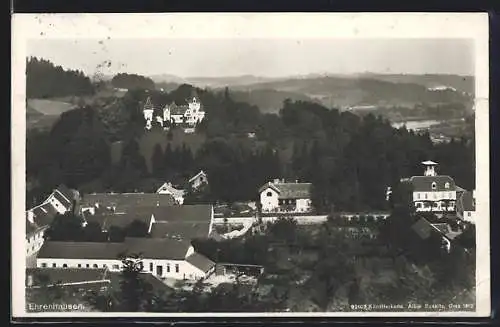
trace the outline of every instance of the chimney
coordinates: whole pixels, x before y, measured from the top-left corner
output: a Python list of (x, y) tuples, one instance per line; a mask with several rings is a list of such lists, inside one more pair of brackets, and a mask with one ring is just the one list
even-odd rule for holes
[(34, 222), (34, 215), (33, 211), (29, 210), (28, 212), (27, 210), (27, 218), (29, 222), (33, 224)]

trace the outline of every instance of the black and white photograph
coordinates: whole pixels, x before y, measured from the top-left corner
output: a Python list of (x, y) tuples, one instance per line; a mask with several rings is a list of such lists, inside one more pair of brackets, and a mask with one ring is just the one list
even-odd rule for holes
[(210, 14), (69, 14), (13, 15), (12, 181), (12, 298), (15, 317), (235, 316), (486, 316), (490, 315), (489, 238), (488, 19), (484, 14)]

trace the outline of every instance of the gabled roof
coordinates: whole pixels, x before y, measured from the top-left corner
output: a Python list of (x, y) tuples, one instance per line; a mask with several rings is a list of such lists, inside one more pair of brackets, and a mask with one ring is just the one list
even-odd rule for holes
[(171, 206), (175, 204), (174, 198), (169, 194), (147, 193), (96, 193), (92, 194), (85, 194), (81, 201), (81, 207), (94, 207), (96, 203), (99, 203), (99, 207), (105, 208), (108, 207), (116, 207), (116, 211), (125, 211), (137, 208), (138, 207)]
[(212, 217), (212, 206), (204, 204), (197, 204), (193, 205), (171, 206), (165, 207), (159, 207), (153, 208), (153, 214), (156, 221), (175, 222), (210, 222)]
[(168, 183), (164, 183), (159, 189), (158, 187), (157, 193), (162, 192), (167, 192), (171, 194), (175, 197), (182, 196), (184, 196), (185, 192), (185, 191), (181, 189), (177, 189), (172, 186), (172, 184), (167, 182)]
[(215, 263), (206, 257), (196, 252), (194, 252), (194, 253), (187, 257), (186, 260), (188, 262), (199, 269), (200, 270), (205, 273), (207, 272), (215, 266)]
[(157, 238), (126, 238), (124, 242), (124, 250), (128, 253), (140, 254), (142, 258), (149, 259), (157, 259), (184, 260), (188, 249), (191, 245), (191, 242), (187, 240), (178, 240), (166, 238), (161, 239)]
[(62, 184), (58, 186), (58, 187), (54, 192), (56, 197), (61, 203), (65, 205), (72, 206), (74, 197), (74, 192), (65, 186), (65, 185)]
[(268, 187), (274, 189), (278, 194), (278, 199), (306, 199), (311, 197), (311, 191), (312, 183), (273, 183), (269, 182), (259, 189), (259, 193), (264, 192)]
[(196, 238), (209, 238), (209, 230), (210, 222), (179, 222), (157, 222), (152, 224), (151, 232), (150, 234), (152, 238), (168, 238), (179, 239), (192, 240)]
[(201, 176), (204, 176), (205, 178), (207, 177), (206, 173), (202, 170), (201, 171), (197, 173), (197, 174), (190, 178), (188, 182), (189, 182), (189, 183), (193, 181)]
[(98, 242), (72, 242), (50, 241), (46, 241), (42, 246), (37, 256), (39, 258), (50, 258), (73, 259), (118, 259), (118, 256), (125, 250), (124, 243)]
[[(419, 192), (444, 191), (456, 191), (455, 181), (450, 176), (442, 175), (438, 175), (436, 176), (415, 176), (411, 177), (409, 181), (412, 186), (414, 191)], [(431, 188), (433, 183), (436, 183), (436, 189)], [(449, 184), (449, 188), (445, 188), (447, 182)]]
[(142, 238), (126, 238), (124, 242), (117, 243), (105, 242), (64, 242), (50, 241), (44, 242), (37, 256), (39, 258), (82, 259), (97, 259), (120, 260), (120, 256), (126, 254), (140, 254), (143, 259), (160, 259), (183, 260), (191, 243), (185, 240), (162, 239)]
[(175, 104), (172, 107), (172, 105), (169, 107), (171, 116), (172, 115), (184, 115), (189, 108), (187, 105), (181, 105), (179, 106)]
[(102, 229), (107, 230), (112, 226), (123, 228), (127, 227), (129, 225), (134, 221), (138, 221), (143, 222), (148, 227), (151, 219), (151, 213), (139, 212), (138, 213), (134, 212), (130, 212), (128, 213), (121, 213), (104, 215), (104, 219), (101, 225)]

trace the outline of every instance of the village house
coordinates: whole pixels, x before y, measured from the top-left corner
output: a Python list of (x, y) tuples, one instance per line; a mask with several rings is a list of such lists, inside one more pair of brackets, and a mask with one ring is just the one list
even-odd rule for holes
[(140, 254), (140, 261), (142, 265), (142, 272), (151, 274), (159, 278), (185, 279), (194, 280), (204, 278), (213, 272), (215, 268), (215, 263), (200, 254), (195, 252), (193, 246), (187, 241), (183, 241), (167, 238), (126, 238), (124, 242), (117, 243), (101, 242), (60, 242), (48, 241), (42, 247), (37, 258), (37, 267), (48, 269), (104, 269), (114, 272), (120, 272), (123, 268), (122, 259), (134, 254)]
[(311, 200), (311, 191), (312, 183), (300, 183), (298, 182), (290, 183), (283, 180), (276, 179), (272, 182), (268, 182), (259, 189), (261, 208), (262, 212), (281, 212), (304, 213), (312, 211)]
[(190, 97), (186, 101), (186, 105), (177, 105), (174, 101), (170, 104), (153, 104), (151, 97), (147, 98), (143, 107), (143, 112), (146, 123), (145, 128), (149, 130), (152, 128), (153, 124), (157, 124), (163, 128), (166, 129), (173, 124), (182, 126), (190, 130), (195, 128), (197, 124), (201, 122), (205, 117), (205, 112), (201, 103), (195, 91), (194, 90)]
[(60, 214), (64, 214), (73, 209), (75, 202), (78, 197), (77, 193), (69, 189), (65, 185), (61, 185), (51, 193), (43, 203), (26, 211), (26, 234), (25, 236), (26, 256), (29, 257), (37, 253), (43, 244), (44, 240), (44, 233), (56, 215)]
[(455, 207), (457, 198), (457, 188), (452, 177), (445, 175), (438, 175), (435, 169), (436, 163), (432, 161), (425, 161), (421, 163), (425, 166), (424, 175), (422, 176), (412, 176), (411, 178), (402, 180), (403, 182), (407, 182), (411, 185), (412, 191), (412, 199), (416, 212), (454, 213), (456, 209)]
[(192, 189), (196, 190), (200, 188), (203, 185), (208, 184), (207, 174), (202, 170), (201, 171), (192, 177), (188, 180), (188, 183)]
[(475, 193), (473, 190), (472, 192), (464, 190), (464, 191), (459, 193), (457, 201), (457, 213), (458, 217), (468, 222), (475, 224), (475, 220), (476, 216), (475, 212), (476, 202), (475, 197)]
[(184, 192), (184, 190), (173, 187), (172, 183), (168, 182), (163, 184), (163, 185), (159, 187), (156, 193), (161, 194), (169, 194), (173, 197), (177, 204), (182, 205), (184, 201), (185, 190)]

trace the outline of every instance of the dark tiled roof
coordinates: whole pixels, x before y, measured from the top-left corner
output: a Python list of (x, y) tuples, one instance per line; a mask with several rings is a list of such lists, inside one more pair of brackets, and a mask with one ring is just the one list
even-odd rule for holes
[(458, 199), (457, 204), (457, 209), (463, 212), (464, 211), (475, 211), (475, 203), (472, 192), (468, 191), (464, 191)]
[(155, 259), (164, 259), (181, 260), (185, 259), (186, 252), (191, 245), (190, 241), (184, 240), (164, 239), (142, 238), (126, 238), (124, 244), (125, 249), (128, 253), (141, 254), (142, 258)]
[(28, 280), (28, 276), (32, 275), (33, 279), (33, 286), (41, 286), (43, 283), (43, 277), (41, 276), (45, 276), (49, 279), (45, 281), (50, 285), (54, 283), (74, 283), (90, 281), (95, 281), (104, 280), (106, 277), (106, 269), (93, 269), (71, 268), (28, 268), (26, 271), (26, 283)]
[(58, 213), (57, 212), (50, 203), (46, 203), (32, 209), (32, 211), (34, 215), (34, 223), (38, 226), (40, 227), (50, 225), (54, 218)]
[(197, 174), (190, 178), (188, 182), (191, 182), (198, 178), (202, 176), (206, 178), (207, 177), (205, 172), (203, 171), (198, 172)]
[[(442, 191), (455, 191), (456, 187), (454, 181), (450, 176), (442, 175), (436, 176), (414, 176), (410, 178), (410, 182), (413, 186), (413, 190), (419, 192)], [(437, 187), (433, 190), (432, 185), (435, 181)], [(446, 183), (449, 183), (449, 188), (445, 187)]]
[(177, 221), (175, 222), (157, 222), (152, 225), (151, 236), (153, 238), (181, 238), (187, 240), (191, 240), (197, 238), (208, 238), (209, 228), (210, 222), (183, 222)]
[[(55, 195), (59, 201), (65, 205), (72, 206), (74, 197), (74, 195), (73, 191), (68, 188), (64, 185), (63, 184), (58, 186), (58, 188), (54, 191)], [(65, 198), (63, 199), (58, 195), (61, 195)], [(69, 208), (71, 207), (66, 207)]]
[(177, 221), (194, 223), (192, 222), (199, 222), (203, 223), (211, 221), (212, 209), (212, 205), (198, 204), (196, 205), (189, 205), (162, 207), (157, 207), (153, 209), (153, 214), (156, 221), (167, 221), (172, 222)]
[(69, 242), (45, 241), (38, 254), (38, 258), (54, 258), (77, 259), (118, 259), (119, 255), (124, 252), (125, 248), (123, 243), (90, 242)]
[(412, 225), (412, 229), (416, 232), (419, 237), (424, 240), (428, 239), (431, 235), (433, 228), (430, 223), (430, 222), (423, 218), (421, 219), (420, 219)]
[(151, 213), (143, 213), (129, 212), (131, 213), (116, 214), (112, 214), (104, 215), (104, 219), (101, 224), (102, 229), (108, 229), (112, 226), (120, 227), (123, 228), (127, 226), (136, 220), (145, 223), (148, 227), (151, 219)]
[(141, 254), (143, 258), (152, 259), (162, 259), (181, 260), (185, 258), (185, 254), (191, 245), (189, 241), (183, 240), (142, 238), (126, 238), (124, 242), (119, 243), (101, 242), (59, 242), (49, 241), (44, 243), (38, 255), (38, 258), (54, 258), (77, 259), (119, 259), (120, 256), (126, 253), (132, 254)]
[(259, 193), (270, 187), (277, 191), (280, 199), (305, 199), (310, 198), (311, 194), (311, 189), (312, 183), (268, 183), (260, 188)]
[(188, 262), (199, 269), (205, 273), (215, 266), (215, 263), (206, 257), (196, 252), (194, 252), (194, 253), (187, 257), (186, 260)]
[(81, 207), (92, 207), (99, 202), (99, 206), (104, 208), (109, 207), (116, 207), (116, 211), (126, 210), (138, 207), (171, 206), (175, 204), (175, 201), (172, 195), (168, 194), (148, 193), (98, 193), (94, 194), (87, 194), (83, 196), (81, 203)]

